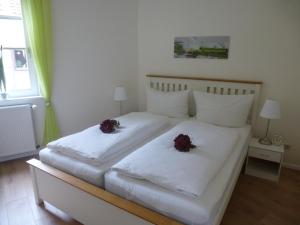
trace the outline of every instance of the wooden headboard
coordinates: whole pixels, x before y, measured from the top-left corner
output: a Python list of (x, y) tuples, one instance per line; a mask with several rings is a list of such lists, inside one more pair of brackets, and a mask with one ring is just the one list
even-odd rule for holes
[[(147, 86), (154, 89), (167, 92), (186, 90), (196, 90), (214, 94), (229, 95), (254, 94), (254, 100), (248, 122), (254, 127), (257, 116), (258, 103), (259, 99), (260, 89), (263, 83), (260, 81), (233, 80), (229, 79), (206, 78), (200, 77), (171, 76), (167, 75), (158, 75), (150, 74), (145, 76), (149, 79), (147, 79)], [(191, 110), (192, 112), (196, 106), (191, 106)]]

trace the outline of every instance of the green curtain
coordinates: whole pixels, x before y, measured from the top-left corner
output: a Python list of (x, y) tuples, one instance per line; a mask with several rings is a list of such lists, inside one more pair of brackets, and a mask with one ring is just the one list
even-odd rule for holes
[[(4, 92), (6, 91), (6, 83), (4, 71), (3, 61), (3, 57), (2, 46), (1, 44), (0, 55), (0, 93), (1, 91)], [(3, 91), (2, 89), (3, 87)]]
[(54, 111), (51, 102), (52, 81), (53, 73), (53, 59), (52, 36), (51, 6), (51, 0), (21, 0), (24, 24), (26, 29), (29, 45), (29, 49), (34, 62), (40, 88), (42, 96), (44, 97), (46, 103), (43, 144), (46, 144), (51, 141), (59, 137), (59, 130)]

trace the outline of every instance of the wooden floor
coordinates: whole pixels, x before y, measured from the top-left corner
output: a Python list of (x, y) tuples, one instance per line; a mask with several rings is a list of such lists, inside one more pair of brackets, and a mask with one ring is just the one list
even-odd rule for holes
[[(280, 182), (276, 183), (245, 175), (241, 175), (221, 225), (300, 225), (300, 173), (292, 170), (283, 169)], [(0, 163), (0, 225), (52, 225), (56, 224), (61, 225), (76, 225), (81, 224), (68, 217), (65, 213), (46, 203), (44, 207), (40, 207), (35, 204), (34, 200), (29, 171), (24, 159), (2, 163)]]
[(230, 202), (222, 221), (222, 225), (296, 225), (300, 225), (300, 171), (296, 171), (283, 168), (282, 171), (279, 183), (269, 181), (242, 174), (239, 178)]

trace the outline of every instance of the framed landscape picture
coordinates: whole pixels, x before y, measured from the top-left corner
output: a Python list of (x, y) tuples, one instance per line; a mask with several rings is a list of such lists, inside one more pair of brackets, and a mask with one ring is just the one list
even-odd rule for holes
[(230, 38), (229, 36), (192, 36), (188, 37), (175, 37), (174, 42), (174, 58), (200, 58), (221, 59), (228, 59), (229, 50)]

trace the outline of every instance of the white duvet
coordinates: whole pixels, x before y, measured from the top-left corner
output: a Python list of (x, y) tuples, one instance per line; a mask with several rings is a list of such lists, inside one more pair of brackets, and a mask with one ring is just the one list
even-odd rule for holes
[(96, 165), (100, 165), (123, 154), (132, 148), (140, 144), (144, 141), (157, 133), (165, 129), (170, 125), (167, 117), (141, 112), (133, 112), (115, 119), (120, 122), (120, 129), (118, 129), (113, 133), (106, 134), (99, 129), (99, 125), (94, 126), (77, 133), (70, 135), (49, 143), (47, 147), (52, 150), (76, 159)]
[[(162, 187), (194, 197), (199, 197), (205, 190), (209, 182), (212, 180), (222, 167), (237, 143), (239, 136), (236, 130), (229, 128), (220, 127), (196, 121), (186, 121), (179, 124), (164, 134), (155, 139), (128, 156), (112, 167), (112, 169), (122, 174), (139, 179), (144, 179)], [(189, 152), (180, 152), (175, 149), (173, 140), (179, 133), (187, 134), (191, 137), (192, 143), (198, 146)]]

